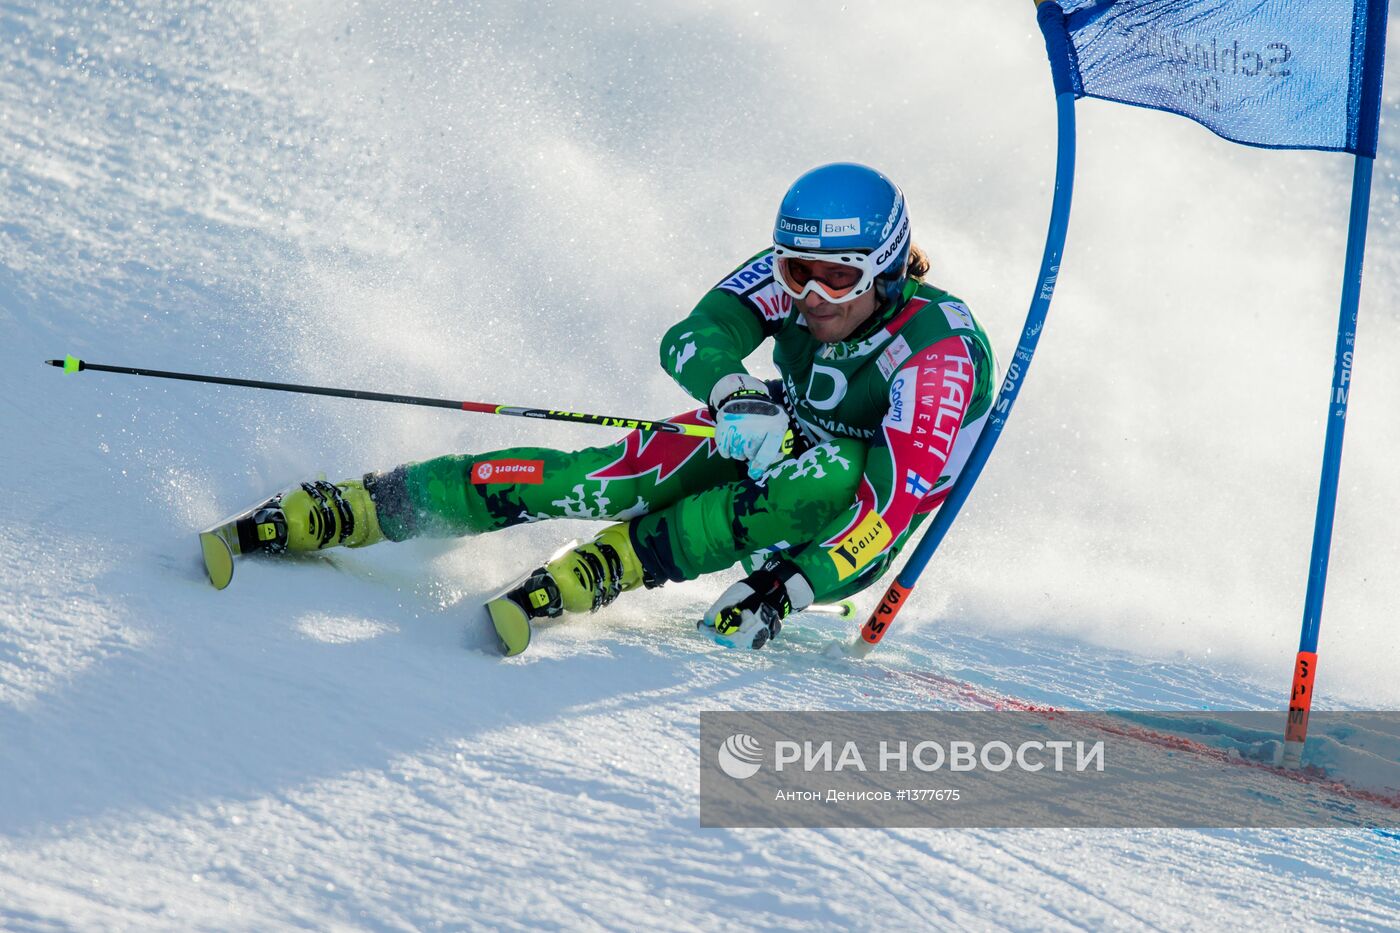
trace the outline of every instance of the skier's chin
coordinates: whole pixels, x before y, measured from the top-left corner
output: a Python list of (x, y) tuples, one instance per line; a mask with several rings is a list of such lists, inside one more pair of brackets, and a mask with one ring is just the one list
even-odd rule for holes
[(823, 343), (834, 343), (845, 341), (871, 317), (876, 307), (876, 299), (872, 293), (867, 292), (853, 300), (842, 303), (817, 300), (817, 296), (810, 294), (803, 299), (799, 308), (811, 337)]
[(818, 311), (803, 309), (802, 314), (810, 334), (819, 341), (825, 343), (837, 342), (845, 338), (849, 331), (847, 316), (840, 308), (834, 307), (830, 310)]

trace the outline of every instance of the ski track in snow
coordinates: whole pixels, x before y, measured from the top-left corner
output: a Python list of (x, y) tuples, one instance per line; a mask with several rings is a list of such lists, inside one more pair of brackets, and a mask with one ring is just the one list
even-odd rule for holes
[[(1238, 488), (1211, 488), (1262, 526), (1248, 545), (1226, 544), (1176, 563), (1151, 550), (1155, 539), (1182, 535), (1176, 467), (1188, 446), (1160, 397), (1114, 398), (1140, 419), (1166, 425), (1112, 465), (1076, 415), (1037, 408), (1039, 397), (1073, 408), (1082, 389), (1043, 364), (1013, 424), (1002, 475), (1034, 472), (1056, 486), (1042, 498), (1091, 521), (1051, 524), (1012, 482), (990, 475), (886, 645), (863, 664), (823, 656), (822, 647), (849, 631), (832, 619), (798, 619), (771, 651), (727, 652), (695, 636), (691, 624), (720, 584), (644, 593), (598, 616), (543, 627), (527, 656), (500, 661), (483, 650), (474, 607), (491, 589), (593, 525), (519, 529), (465, 542), (414, 542), (369, 551), (240, 566), (232, 588), (215, 594), (201, 575), (191, 531), (292, 481), (323, 469), (333, 478), (404, 460), (520, 442), (599, 443), (599, 433), (40, 368), (39, 360), (68, 352), (111, 362), (527, 402), (586, 399), (600, 409), (647, 412), (686, 406), (652, 364), (656, 337), (768, 221), (770, 198), (736, 190), (780, 191), (796, 151), (804, 164), (831, 155), (829, 120), (805, 121), (796, 90), (832, 95), (842, 86), (831, 70), (799, 80), (806, 51), (838, 42), (856, 66), (889, 59), (893, 29), (920, 14), (918, 4), (884, 4), (870, 39), (854, 24), (771, 3), (761, 10), (676, 6), (625, 15), (571, 2), (540, 19), (513, 6), (130, 2), (95, 9), (41, 3), (0, 7), (0, 928), (13, 929), (633, 928), (1394, 929), (1400, 915), (1400, 838), (1394, 832), (1335, 830), (703, 830), (698, 827), (698, 712), (707, 709), (910, 709), (979, 707), (979, 696), (1082, 709), (1147, 710), (1278, 707), (1294, 637), (1294, 608), (1280, 634), (1259, 634), (1273, 582), (1302, 574), (1311, 504), (1296, 518), (1250, 512), (1255, 502)], [(1337, 645), (1339, 673), (1390, 670), (1394, 434), (1365, 420), (1399, 377), (1357, 365), (1357, 426), (1348, 436), (1347, 484), (1367, 490), (1365, 512), (1392, 516), (1378, 532), (1344, 500), (1319, 684), (1328, 684), (1328, 645)], [(943, 205), (942, 256), (985, 296), (1001, 335), (1023, 312), (1049, 194), (1016, 160), (1045, 159), (1044, 138), (1029, 149), (927, 149), (985, 169)], [(979, 53), (963, 93), (909, 88), (953, 135), (980, 86), (995, 86), (1009, 116), (1046, 132), (1044, 65), (1027, 11), (950, 13), (942, 59)], [(1148, 275), (1111, 255), (1106, 196), (1084, 184), (1060, 306), (1114, 304), (1121, 279)], [(1376, 361), (1395, 358), (1400, 317), (1377, 298), (1399, 281), (1392, 172), (1382, 159), (1361, 341)], [(1257, 171), (1214, 140), (1133, 122), (1201, 159), (1219, 159), (1225, 174)], [(503, 360), (539, 336), (576, 349), (548, 371)], [(1095, 151), (1132, 144), (1086, 106), (1086, 174)], [(1045, 358), (1074, 359), (1074, 318), (1052, 319)], [(1093, 582), (1041, 595), (1066, 550)], [(1373, 691), (1324, 685), (1329, 706), (1361, 709)], [(943, 191), (921, 150), (897, 176)], [(1285, 577), (1259, 576), (1272, 540), (1294, 559)], [(1159, 228), (1185, 227), (1162, 203), (1131, 206)], [(1029, 553), (1009, 574), (1001, 562), (1022, 521)], [(1122, 471), (1126, 485), (1108, 493), (1080, 471)], [(925, 56), (916, 30), (901, 29), (895, 47), (906, 57)], [(900, 118), (899, 101), (875, 102), (868, 116), (882, 125)], [(1227, 431), (1189, 469), (1206, 480)], [(1267, 167), (1278, 186), (1327, 183)], [(1156, 495), (1172, 504), (1137, 513), (1123, 504)], [(1015, 247), (969, 238), (983, 224)], [(647, 368), (626, 386), (613, 377), (618, 366)], [(1281, 468), (1275, 498), (1294, 494)], [(795, 46), (771, 38), (786, 21)]]

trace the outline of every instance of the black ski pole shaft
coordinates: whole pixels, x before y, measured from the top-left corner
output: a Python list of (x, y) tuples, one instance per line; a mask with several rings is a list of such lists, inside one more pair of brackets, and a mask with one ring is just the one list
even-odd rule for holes
[(715, 435), (713, 426), (685, 424), (672, 422), (477, 402), (284, 383), (90, 363), (69, 355), (62, 360), (54, 359), (43, 361), (48, 365), (61, 368), (67, 373), (94, 371), (306, 394), (361, 400), (444, 408), (474, 412), (649, 431), (707, 437)]

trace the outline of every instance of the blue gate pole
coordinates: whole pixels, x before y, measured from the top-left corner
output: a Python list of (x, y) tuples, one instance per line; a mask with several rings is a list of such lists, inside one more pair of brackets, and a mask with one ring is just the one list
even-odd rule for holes
[(846, 651), (854, 657), (864, 657), (882, 639), (967, 498), (1004, 427), (1027, 372), (1045, 322), (1059, 270), (1070, 215), (1075, 159), (1075, 97), (1069, 51), (1069, 39), (1061, 7), (1052, 0), (1037, 0), (1037, 19), (1045, 39), (1056, 96), (1058, 143), (1055, 184), (1050, 221), (1038, 279), (1020, 341), (984, 427), (957, 482), (935, 514), (930, 525), (906, 563)]
[(1355, 162), (1341, 302), (1321, 478), (1299, 648), (1296, 658), (1285, 736), (1283, 764), (1290, 769), (1300, 767), (1313, 695), (1320, 625), (1330, 550), (1352, 367), (1369, 207), (1373, 158), (1357, 155)]

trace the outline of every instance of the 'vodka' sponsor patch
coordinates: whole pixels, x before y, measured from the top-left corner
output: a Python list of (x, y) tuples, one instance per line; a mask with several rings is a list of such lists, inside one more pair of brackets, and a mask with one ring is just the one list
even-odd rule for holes
[(786, 292), (775, 282), (770, 281), (764, 286), (744, 296), (762, 315), (766, 320), (775, 322), (785, 320), (789, 315), (791, 311), (793, 300), (790, 295)]

